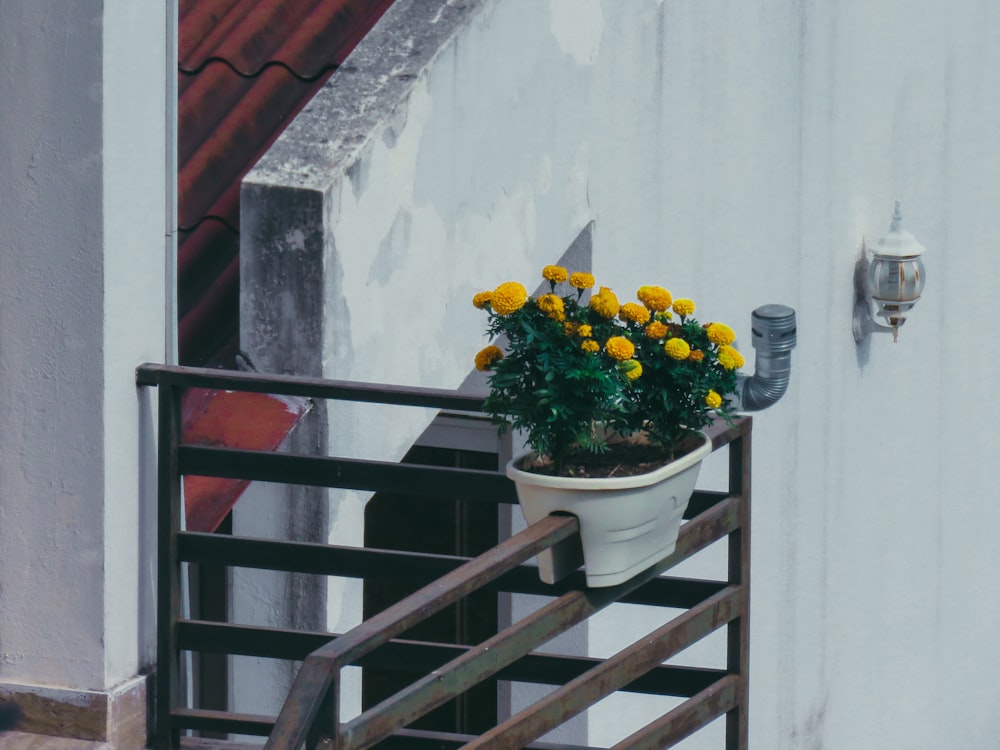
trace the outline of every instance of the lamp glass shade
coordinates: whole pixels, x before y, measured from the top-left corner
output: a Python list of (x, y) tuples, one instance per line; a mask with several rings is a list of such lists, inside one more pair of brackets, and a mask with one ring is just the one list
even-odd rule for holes
[(926, 277), (924, 265), (920, 256), (900, 257), (885, 256), (876, 254), (870, 264), (868, 271), (869, 290), (874, 300), (894, 303), (915, 302), (920, 296), (925, 285)]

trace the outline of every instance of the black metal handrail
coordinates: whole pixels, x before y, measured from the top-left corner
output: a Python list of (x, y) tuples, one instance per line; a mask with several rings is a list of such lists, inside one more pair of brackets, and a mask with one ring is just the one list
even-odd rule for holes
[[(615, 588), (587, 589), (580, 571), (551, 586), (539, 582), (535, 568), (521, 564), (552, 544), (578, 544), (578, 527), (573, 517), (550, 517), (475, 559), (184, 532), (181, 526), (181, 477), (190, 474), (437, 496), (447, 494), (489, 503), (516, 503), (511, 483), (497, 472), (402, 465), (397, 463), (184, 445), (181, 434), (180, 399), (187, 388), (207, 388), (473, 412), (480, 411), (483, 397), (442, 390), (143, 364), (137, 371), (137, 383), (159, 387), (159, 544), (157, 739), (161, 747), (207, 746), (179, 736), (184, 728), (268, 736), (268, 748), (290, 750), (328, 738), (336, 748), (364, 748), (391, 737), (399, 746), (540, 747), (537, 738), (616, 689), (685, 697), (686, 701), (615, 747), (622, 748), (668, 747), (723, 713), (727, 716), (726, 750), (746, 750), (746, 727), (749, 572), (750, 419), (710, 427), (714, 450), (729, 446), (729, 491), (694, 493), (675, 552), (659, 564)], [(190, 620), (181, 617), (180, 569), (184, 561), (363, 578), (390, 574), (432, 583), (343, 635)], [(180, 702), (180, 657), (183, 651), (215, 651), (304, 661), (279, 717), (186, 708)], [(398, 640), (410, 626), (469, 593), (482, 589), (553, 596), (551, 603), (476, 647)], [(409, 722), (486, 678), (562, 685), (545, 699), (478, 738), (405, 729)], [(683, 614), (608, 660), (562, 656), (535, 652), (538, 645), (616, 601), (687, 609)], [(418, 677), (412, 685), (348, 722), (338, 721), (339, 672), (347, 665), (376, 666), (406, 664)], [(729, 568), (726, 580), (712, 581), (665, 577), (660, 574), (714, 541), (728, 537)], [(722, 670), (661, 664), (681, 648), (723, 625), (728, 627), (727, 668)]]

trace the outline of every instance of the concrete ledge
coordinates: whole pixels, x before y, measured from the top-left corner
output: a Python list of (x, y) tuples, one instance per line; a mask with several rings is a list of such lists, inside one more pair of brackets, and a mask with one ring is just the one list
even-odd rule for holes
[[(68, 689), (0, 682), (0, 701), (14, 703), (21, 710), (21, 717), (16, 727), (17, 734), (42, 735), (107, 744), (108, 749), (121, 750), (144, 747), (148, 736), (147, 715), (147, 676), (141, 676), (128, 681), (108, 692)], [(0, 742), (4, 748), (11, 737), (6, 736)]]

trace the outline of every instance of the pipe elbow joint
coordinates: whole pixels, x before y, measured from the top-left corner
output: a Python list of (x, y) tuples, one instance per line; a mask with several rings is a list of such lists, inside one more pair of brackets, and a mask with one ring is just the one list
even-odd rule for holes
[(755, 373), (751, 376), (739, 375), (736, 392), (730, 402), (731, 410), (739, 412), (751, 412), (766, 409), (778, 401), (787, 390), (791, 372), (791, 353), (797, 342), (795, 310), (790, 307), (778, 304), (768, 304), (754, 310), (751, 317), (752, 344), (755, 350)]

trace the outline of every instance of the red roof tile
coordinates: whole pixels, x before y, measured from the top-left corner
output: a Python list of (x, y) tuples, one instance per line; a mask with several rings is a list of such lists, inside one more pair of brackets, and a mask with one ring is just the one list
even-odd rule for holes
[(268, 65), (284, 65), (302, 79), (314, 79), (341, 63), (392, 2), (383, 0), (234, 0), (218, 0), (212, 3), (201, 0), (185, 0), (180, 7), (180, 22), (183, 33), (178, 52), (181, 71), (197, 71), (214, 59), (223, 60), (242, 75), (255, 76)]
[(179, 247), (178, 252), (178, 295), (180, 358), (181, 364), (232, 364), (231, 355), (238, 340), (238, 278), (239, 186), (241, 179), (386, 10), (393, 0), (181, 0), (179, 9), (178, 194)]
[[(248, 169), (259, 159), (295, 113), (311, 98), (322, 82), (303, 82), (283, 68), (266, 68), (258, 76), (248, 79), (241, 78), (225, 65), (216, 62), (203, 69), (196, 84), (189, 87), (179, 101), (179, 117), (183, 124), (178, 135), (178, 161), (179, 224), (181, 228), (192, 228), (206, 215), (219, 216), (238, 228), (238, 200), (239, 182)], [(227, 192), (231, 193), (225, 215), (219, 214), (216, 204)]]
[[(181, 364), (235, 367), (239, 339), (239, 189), (241, 179), (391, 4), (390, 0), (181, 0), (179, 9), (178, 154), (178, 335)], [(266, 450), (276, 449), (305, 412), (306, 405), (258, 393), (188, 392), (183, 407), (186, 440)], [(185, 480), (188, 529), (213, 531), (247, 486), (243, 481), (188, 476)]]

